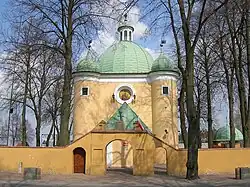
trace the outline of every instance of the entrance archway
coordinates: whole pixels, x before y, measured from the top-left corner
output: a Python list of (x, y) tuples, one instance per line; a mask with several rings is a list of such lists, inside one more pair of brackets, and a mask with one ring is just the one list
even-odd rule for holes
[(128, 173), (132, 174), (133, 172), (133, 149), (131, 145), (128, 141), (124, 140), (113, 140), (106, 145), (106, 169), (109, 171), (119, 171)]
[(78, 147), (73, 150), (74, 160), (74, 173), (84, 173), (85, 175), (85, 169), (86, 157), (86, 153), (84, 149), (80, 147)]
[(166, 175), (167, 173), (167, 152), (165, 148), (161, 147), (157, 147), (155, 150), (154, 170), (155, 174), (162, 174)]

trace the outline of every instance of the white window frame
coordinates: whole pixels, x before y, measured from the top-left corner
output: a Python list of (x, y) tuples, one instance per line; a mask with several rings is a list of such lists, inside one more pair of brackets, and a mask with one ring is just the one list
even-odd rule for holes
[[(81, 86), (80, 95), (83, 96), (89, 96), (89, 87), (87, 86), (83, 86), (82, 88)], [(87, 88), (88, 90), (87, 95), (83, 95), (82, 89), (84, 88)]]
[[(165, 96), (168, 96), (170, 91), (169, 86), (163, 85), (161, 87), (161, 94)], [(168, 94), (164, 94), (163, 92), (163, 88), (166, 87), (168, 88)]]

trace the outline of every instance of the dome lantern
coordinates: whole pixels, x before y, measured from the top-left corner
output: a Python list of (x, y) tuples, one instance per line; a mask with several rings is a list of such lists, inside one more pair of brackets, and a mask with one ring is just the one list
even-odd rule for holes
[(128, 25), (127, 20), (127, 14), (124, 15), (124, 20), (123, 24), (118, 27), (118, 31), (120, 34), (120, 41), (133, 41), (133, 37), (134, 27), (133, 27), (130, 25)]

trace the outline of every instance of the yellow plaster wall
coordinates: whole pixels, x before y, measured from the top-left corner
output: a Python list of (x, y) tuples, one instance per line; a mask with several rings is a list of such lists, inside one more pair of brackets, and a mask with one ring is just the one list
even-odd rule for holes
[[(124, 84), (125, 83), (111, 83), (88, 81), (79, 81), (74, 84), (75, 99), (74, 97), (74, 130), (73, 128), (74, 136), (74, 141), (93, 129), (100, 121), (104, 120), (108, 120), (121, 105), (117, 102), (113, 103), (112, 100), (112, 96), (117, 86)], [(152, 119), (151, 96), (151, 86), (147, 83), (129, 83), (134, 89), (136, 93), (136, 100), (134, 104), (130, 103), (130, 107), (137, 113), (146, 125), (150, 128), (152, 128)], [(81, 96), (80, 93), (82, 87), (85, 86), (89, 87), (90, 96)]]
[[(172, 80), (157, 80), (159, 81), (154, 81), (152, 84), (152, 114), (153, 128), (153, 132), (158, 138), (176, 148), (178, 147), (178, 137), (177, 116), (177, 102), (176, 85), (176, 81)], [(162, 86), (168, 86), (169, 88), (169, 94), (168, 96), (162, 95)], [(164, 131), (167, 130), (167, 133)]]
[[(234, 174), (235, 170), (235, 168), (240, 167), (250, 167), (250, 149), (242, 148), (236, 148), (232, 149), (228, 148), (223, 148), (219, 149), (215, 148), (213, 149), (200, 149), (199, 152), (198, 160), (199, 174), (212, 174), (227, 173)], [(180, 150), (176, 150), (169, 148), (168, 147), (167, 165), (168, 169), (168, 173), (169, 175), (186, 176), (186, 172), (187, 150), (182, 149)]]
[[(37, 167), (42, 168), (42, 173), (55, 174), (69, 174), (73, 173), (73, 150), (78, 147), (83, 147), (87, 154), (91, 149), (90, 136), (86, 136), (83, 141), (79, 141), (67, 147), (53, 148), (41, 148), (19, 147), (0, 147), (0, 171), (6, 171), (17, 172), (20, 161), (22, 164), (22, 168), (27, 167)], [(90, 164), (90, 158), (86, 156), (86, 173), (88, 173), (90, 167), (89, 162)]]
[[(78, 147), (84, 148), (86, 152), (86, 174), (97, 175), (104, 175), (106, 171), (106, 146), (111, 142), (115, 140), (125, 140), (129, 142), (133, 150), (133, 171), (134, 175), (153, 175), (153, 167), (155, 160), (155, 150), (161, 150), (163, 146), (167, 153), (167, 157), (166, 161), (167, 167), (167, 171), (169, 175), (185, 176), (186, 172), (186, 167), (187, 151), (183, 149), (178, 150), (156, 139), (149, 135), (141, 133), (90, 133), (84, 137), (73, 143), (73, 144), (63, 148), (49, 148), (9, 147), (0, 147), (0, 171), (6, 171), (17, 172), (19, 163), (21, 161), (24, 167), (41, 167), (42, 173), (53, 174), (73, 174), (73, 150)], [(225, 149), (203, 149), (199, 150), (198, 165), (199, 163), (199, 174), (207, 174), (212, 173), (216, 174), (221, 173), (229, 173), (233, 174), (236, 167), (250, 167), (250, 149), (243, 148), (239, 149)]]
[(7, 171), (18, 172), (18, 168), (19, 162), (22, 162), (23, 168), (28, 167), (37, 167), (41, 168), (42, 173), (53, 174), (73, 174), (73, 150), (78, 147), (84, 148), (86, 152), (86, 169), (85, 167), (86, 174), (97, 175), (104, 175), (106, 171), (106, 146), (111, 142), (115, 140), (125, 140), (129, 142), (133, 148), (133, 152), (139, 152), (139, 155), (133, 154), (134, 165), (133, 166), (133, 171), (134, 175), (152, 175), (153, 173), (154, 155), (153, 155), (155, 147), (154, 142), (152, 137), (146, 134), (122, 133), (115, 134), (93, 133), (89, 133), (84, 137), (78, 140), (69, 146), (62, 148), (40, 148), (18, 147), (8, 148), (10, 147), (0, 147), (0, 171)]
[(222, 148), (220, 149), (201, 149), (199, 152), (199, 168), (200, 166), (199, 172), (204, 174), (209, 173), (234, 173), (236, 167), (250, 167), (250, 149), (244, 148), (237, 148), (233, 149), (227, 148)]

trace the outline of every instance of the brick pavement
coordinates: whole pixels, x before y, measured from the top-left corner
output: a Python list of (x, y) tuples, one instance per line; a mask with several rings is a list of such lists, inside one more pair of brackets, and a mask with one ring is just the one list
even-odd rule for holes
[(172, 187), (183, 186), (217, 186), (221, 187), (224, 186), (228, 187), (239, 186), (250, 186), (250, 180), (235, 180), (233, 175), (226, 174), (222, 175), (205, 175), (201, 176), (200, 175), (201, 179), (193, 181), (188, 181), (183, 178), (167, 176), (162, 173), (159, 173), (153, 176), (144, 177), (142, 176), (134, 176), (129, 172), (121, 170), (114, 170), (109, 172), (104, 176), (94, 176), (78, 174), (68, 175), (42, 175), (42, 180), (30, 181), (25, 181), (22, 179), (22, 175), (14, 173), (0, 172), (0, 186), (7, 187), (12, 187), (16, 186), (21, 187), (29, 187), (36, 186), (40, 187), (57, 186), (62, 186), (66, 187), (71, 186), (75, 187), (86, 186), (132, 186), (168, 186)]

